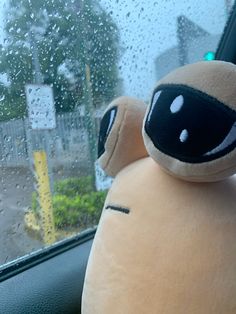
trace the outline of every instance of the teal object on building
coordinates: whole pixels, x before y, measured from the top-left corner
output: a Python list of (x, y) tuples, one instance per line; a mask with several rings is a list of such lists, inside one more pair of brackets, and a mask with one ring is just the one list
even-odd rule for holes
[(211, 51), (209, 51), (205, 53), (204, 56), (204, 60), (207, 61), (211, 61), (215, 59), (215, 53)]

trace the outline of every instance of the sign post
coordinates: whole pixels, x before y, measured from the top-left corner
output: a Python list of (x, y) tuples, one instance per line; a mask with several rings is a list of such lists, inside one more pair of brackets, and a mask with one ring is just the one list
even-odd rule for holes
[(41, 210), (41, 215), (43, 235), (44, 243), (48, 245), (54, 243), (56, 239), (53, 215), (53, 209), (51, 192), (49, 170), (47, 157), (48, 139), (47, 132), (50, 130), (55, 129), (56, 125), (55, 109), (52, 89), (50, 86), (41, 84), (29, 84), (25, 87), (28, 112), (30, 129), (33, 131), (37, 131), (37, 143), (33, 143), (33, 156), (35, 172), (37, 184), (37, 188)]

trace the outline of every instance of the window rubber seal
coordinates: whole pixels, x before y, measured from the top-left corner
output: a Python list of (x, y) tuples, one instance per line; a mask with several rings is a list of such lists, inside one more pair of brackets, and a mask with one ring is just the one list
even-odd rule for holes
[(26, 270), (47, 260), (71, 249), (93, 239), (95, 235), (97, 227), (93, 227), (95, 228), (90, 228), (74, 236), (60, 241), (47, 247), (38, 250), (16, 259), (0, 266), (0, 282), (1, 282)]

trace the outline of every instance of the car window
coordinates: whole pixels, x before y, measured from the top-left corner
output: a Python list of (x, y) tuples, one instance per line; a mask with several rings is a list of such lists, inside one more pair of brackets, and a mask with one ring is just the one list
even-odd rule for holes
[(96, 162), (97, 139), (99, 124), (106, 105), (115, 97), (122, 95), (135, 96), (148, 101), (155, 82), (176, 67), (201, 60), (213, 60), (215, 52), (234, 1), (180, 1), (168, 0), (164, 1), (86, 0), (2, 0), (0, 14), (0, 162), (1, 183), (0, 194), (0, 265), (74, 235), (97, 224), (100, 216), (106, 194), (112, 180), (103, 173)]

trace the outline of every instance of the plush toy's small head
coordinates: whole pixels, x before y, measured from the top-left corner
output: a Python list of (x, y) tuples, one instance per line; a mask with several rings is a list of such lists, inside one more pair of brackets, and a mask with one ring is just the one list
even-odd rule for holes
[(236, 313), (236, 178), (223, 179), (234, 174), (236, 167), (236, 66), (228, 63), (215, 61), (186, 66), (173, 72), (159, 82), (155, 90), (149, 107), (138, 100), (126, 97), (117, 98), (108, 108), (102, 121), (99, 139), (99, 162), (107, 173), (116, 177), (108, 194), (93, 245), (87, 269), (84, 288), (82, 314), (158, 314), (181, 314), (185, 313), (198, 314), (223, 314)]
[(100, 132), (98, 144), (98, 156), (100, 164), (106, 173), (113, 177), (126, 166), (136, 160), (146, 156), (147, 154), (144, 144), (141, 131), (144, 117), (146, 109), (146, 105), (140, 100), (128, 97), (119, 97), (112, 102), (108, 107), (101, 122)]

